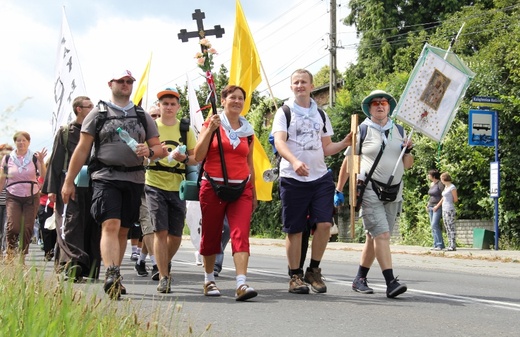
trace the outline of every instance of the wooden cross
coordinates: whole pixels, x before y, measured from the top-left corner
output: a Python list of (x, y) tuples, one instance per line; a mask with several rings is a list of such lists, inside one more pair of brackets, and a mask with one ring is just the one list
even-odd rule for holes
[[(178, 38), (183, 42), (188, 42), (189, 38), (197, 37), (200, 39), (213, 35), (217, 38), (221, 38), (225, 32), (224, 28), (219, 25), (215, 25), (214, 29), (204, 30), (203, 19), (205, 19), (205, 13), (200, 10), (201, 9), (196, 9), (192, 15), (192, 19), (197, 21), (197, 27), (198, 31), (187, 32), (187, 29), (181, 29), (179, 35), (178, 33)], [(203, 46), (200, 47), (203, 49)]]

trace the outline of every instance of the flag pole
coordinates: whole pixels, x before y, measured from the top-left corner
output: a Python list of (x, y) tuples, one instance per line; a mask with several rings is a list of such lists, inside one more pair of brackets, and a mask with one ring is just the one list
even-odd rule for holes
[(267, 84), (268, 89), (272, 100), (276, 110), (278, 110), (278, 107), (272, 91), (272, 89), (268, 80), (268, 78), (264, 68), (263, 65), (262, 61), (260, 59), (259, 63), (266, 82)]

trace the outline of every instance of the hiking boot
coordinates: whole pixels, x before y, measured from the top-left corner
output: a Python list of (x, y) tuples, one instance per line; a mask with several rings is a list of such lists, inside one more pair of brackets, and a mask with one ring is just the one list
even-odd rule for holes
[(132, 252), (130, 258), (131, 261), (138, 261), (139, 257), (139, 254), (135, 253), (137, 252)]
[(119, 299), (121, 294), (121, 281), (120, 270), (118, 266), (112, 266), (107, 268), (105, 278), (104, 289), (105, 293), (107, 293), (111, 299)]
[(152, 277), (151, 275), (152, 280), (157, 281), (159, 281), (160, 277), (159, 271), (157, 265), (153, 265), (152, 270)]
[(145, 277), (149, 275), (148, 271), (146, 270), (146, 266), (145, 261), (141, 261), (140, 263), (136, 262), (134, 269), (137, 273), (137, 275), (141, 277)]
[(307, 285), (305, 283), (302, 278), (302, 275), (294, 274), (291, 279), (289, 283), (289, 291), (290, 293), (301, 294), (307, 294), (309, 293), (309, 289)]
[(373, 289), (367, 286), (367, 279), (365, 278), (357, 277), (357, 275), (352, 284), (352, 290), (363, 294), (371, 294), (373, 293)]
[(304, 280), (305, 282), (310, 284), (313, 291), (317, 293), (324, 293), (328, 290), (323, 280), (321, 273), (321, 268), (312, 268), (308, 267), (305, 273)]
[(388, 284), (386, 293), (388, 298), (393, 298), (407, 291), (407, 287), (405, 284), (401, 284), (398, 282), (398, 278), (396, 277)]
[(221, 295), (219, 290), (214, 281), (209, 281), (204, 284), (204, 295), (214, 297), (219, 296)]
[(243, 284), (237, 288), (236, 293), (236, 301), (245, 301), (252, 298), (257, 296), (258, 294), (251, 286), (250, 288), (247, 284)]
[(157, 291), (161, 293), (170, 293), (171, 291), (171, 278), (169, 277), (162, 277), (159, 282), (159, 284), (157, 287)]

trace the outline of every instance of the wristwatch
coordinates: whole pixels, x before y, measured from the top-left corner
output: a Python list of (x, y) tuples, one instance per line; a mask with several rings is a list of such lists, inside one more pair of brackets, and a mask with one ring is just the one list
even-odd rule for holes
[(154, 156), (154, 152), (152, 148), (149, 148), (149, 158), (153, 157)]
[(186, 156), (185, 161), (184, 159), (182, 163), (185, 165), (187, 165), (189, 161), (189, 156), (187, 153)]

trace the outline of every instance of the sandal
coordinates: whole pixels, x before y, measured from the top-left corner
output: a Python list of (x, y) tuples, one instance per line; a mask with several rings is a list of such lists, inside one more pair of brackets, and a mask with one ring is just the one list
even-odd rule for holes
[(247, 284), (243, 284), (237, 288), (236, 293), (236, 301), (245, 301), (249, 299), (257, 296), (258, 294), (251, 286), (250, 288)]
[(204, 295), (207, 296), (212, 296), (214, 297), (219, 296), (221, 295), (219, 290), (214, 281), (210, 281), (204, 284)]

